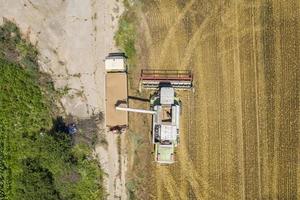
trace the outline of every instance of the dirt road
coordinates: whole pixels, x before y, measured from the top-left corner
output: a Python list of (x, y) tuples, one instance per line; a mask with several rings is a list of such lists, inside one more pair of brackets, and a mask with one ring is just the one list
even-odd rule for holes
[[(177, 163), (171, 166), (157, 166), (151, 160), (140, 163), (136, 170), (143, 170), (146, 165), (149, 170), (143, 173), (144, 177), (138, 172), (132, 175), (142, 185), (135, 190), (137, 197), (147, 199), (275, 199), (300, 199), (299, 182), (300, 178), (299, 155), (300, 151), (299, 138), (299, 91), (300, 84), (299, 79), (300, 53), (299, 49), (300, 29), (300, 2), (295, 0), (287, 1), (258, 0), (252, 1), (195, 1), (163, 0), (159, 1), (146, 1), (138, 9), (140, 38), (137, 45), (140, 58), (139, 64), (130, 73), (136, 76), (141, 68), (193, 69), (195, 92), (180, 92), (183, 104), (181, 139), (176, 155)], [(152, 122), (148, 119), (131, 114), (131, 127), (138, 135), (145, 131), (144, 138), (149, 134), (144, 125)], [(146, 139), (139, 147), (140, 152), (134, 154), (137, 160), (152, 150)], [(136, 91), (137, 83), (133, 83), (131, 92)]]
[[(66, 114), (85, 119), (100, 113), (105, 113), (105, 79), (104, 58), (111, 52), (117, 50), (114, 44), (114, 33), (118, 26), (118, 19), (123, 11), (123, 6), (121, 1), (109, 0), (73, 0), (69, 1), (61, 0), (0, 0), (0, 20), (4, 17), (15, 22), (21, 29), (25, 36), (29, 38), (32, 43), (36, 44), (40, 53), (39, 60), (41, 70), (50, 74), (54, 80), (55, 88), (62, 93), (62, 97), (61, 102)], [(126, 157), (119, 154), (117, 140), (117, 136), (105, 134), (104, 123), (103, 123), (99, 125), (102, 135), (102, 139), (107, 141), (105, 147), (100, 145), (96, 147), (96, 153), (100, 160), (102, 168), (107, 175), (104, 177), (108, 195), (108, 199), (119, 199), (120, 195), (124, 199), (126, 199), (125, 177), (126, 164)], [(120, 166), (119, 158), (125, 164)]]

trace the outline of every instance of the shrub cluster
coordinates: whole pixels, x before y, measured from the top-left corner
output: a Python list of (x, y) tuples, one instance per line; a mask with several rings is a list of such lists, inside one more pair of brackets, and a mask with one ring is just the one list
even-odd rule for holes
[(39, 82), (42, 75), (38, 70), (37, 62), (36, 61), (38, 53), (35, 47), (21, 37), (19, 29), (11, 22), (6, 21), (0, 29), (0, 199), (19, 200), (41, 200), (74, 199), (101, 199), (103, 195), (102, 187), (101, 183), (102, 179), (102, 173), (97, 161), (91, 156), (92, 150), (86, 143), (74, 143), (72, 136), (64, 132), (57, 131), (53, 127), (55, 116), (53, 116), (49, 102), (49, 95), (43, 91), (54, 92), (48, 88), (43, 88)]

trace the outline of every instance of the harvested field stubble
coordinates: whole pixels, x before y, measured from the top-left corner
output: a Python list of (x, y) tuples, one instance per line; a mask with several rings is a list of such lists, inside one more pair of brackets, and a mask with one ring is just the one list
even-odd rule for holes
[[(195, 1), (164, 0), (159, 1), (145, 1), (137, 11), (139, 18), (139, 39), (136, 43), (140, 62), (143, 68), (193, 69), (195, 92), (179, 92), (183, 103), (181, 131), (181, 143), (177, 149), (176, 158), (177, 162), (171, 166), (157, 166), (150, 160), (144, 160), (152, 173), (148, 173), (150, 178), (144, 177), (146, 191), (136, 190), (138, 196), (150, 199), (296, 199), (300, 197), (299, 132), (299, 77), (300, 55), (299, 49), (300, 33), (299, 27), (300, 13), (299, 1), (293, 0), (286, 2), (267, 0), (243, 1)], [(137, 125), (136, 120), (131, 120), (131, 127), (137, 131), (141, 125)], [(132, 73), (136, 73), (141, 69), (136, 67)]]

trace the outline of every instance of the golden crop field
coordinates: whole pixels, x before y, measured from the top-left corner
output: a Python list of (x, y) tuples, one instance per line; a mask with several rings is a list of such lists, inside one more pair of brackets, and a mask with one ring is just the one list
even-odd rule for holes
[[(140, 68), (159, 69), (192, 69), (194, 77), (194, 91), (178, 92), (182, 100), (183, 106), (180, 144), (177, 148), (176, 163), (170, 166), (160, 166), (154, 163), (147, 125), (151, 118), (130, 113), (130, 126), (142, 139), (142, 145), (138, 145), (135, 156), (139, 158), (138, 162), (131, 161), (133, 172), (132, 177), (142, 177), (135, 192), (139, 199), (215, 199), (300, 199), (300, 186), (299, 103), (300, 83), (299, 79), (300, 59), (300, 1), (296, 0), (283, 1), (261, 0), (244, 1), (240, 0), (146, 0), (136, 11), (138, 18), (137, 67), (130, 71), (131, 75), (138, 76)], [(138, 84), (132, 85), (130, 93), (137, 91)], [(132, 133), (130, 137), (137, 137)]]

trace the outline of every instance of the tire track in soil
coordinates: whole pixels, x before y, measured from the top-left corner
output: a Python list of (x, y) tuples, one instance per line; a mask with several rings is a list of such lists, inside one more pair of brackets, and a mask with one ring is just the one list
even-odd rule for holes
[[(176, 191), (176, 183), (169, 171), (165, 168), (167, 166), (158, 166), (157, 169), (157, 175), (158, 173), (160, 175), (159, 179), (164, 183), (163, 185), (165, 188), (167, 192), (172, 200), (174, 199), (175, 200), (180, 199), (184, 199), (183, 194), (179, 192), (181, 191)], [(179, 197), (181, 198), (178, 198)]]
[(244, 148), (244, 141), (242, 133), (243, 129), (243, 125), (242, 100), (242, 92), (243, 88), (241, 84), (242, 82), (241, 76), (240, 53), (239, 42), (240, 38), (239, 29), (240, 29), (239, 22), (238, 8), (238, 4), (235, 0), (234, 6), (235, 22), (235, 42), (236, 49), (234, 53), (234, 71), (236, 72), (234, 75), (235, 88), (236, 100), (237, 120), (237, 125), (236, 132), (241, 134), (237, 134), (237, 143), (239, 144), (237, 150), (238, 148), (238, 154), (237, 156), (239, 161), (238, 164), (239, 174), (241, 174), (241, 178), (239, 190), (241, 191), (241, 199), (245, 199), (245, 177), (244, 160), (245, 160), (243, 152)]
[[(297, 165), (293, 162), (297, 162), (297, 146), (299, 149), (299, 135), (293, 133), (297, 131), (296, 127), (291, 121), (296, 121), (297, 117), (295, 110), (299, 109), (297, 105), (294, 100), (299, 101), (299, 96), (293, 91), (297, 91), (297, 76), (295, 72), (299, 71), (299, 33), (299, 27), (297, 22), (299, 19), (299, 12), (293, 12), (296, 8), (300, 9), (298, 1), (293, 1), (288, 4), (281, 2), (278, 3), (279, 11), (279, 37), (280, 42), (279, 46), (282, 51), (278, 55), (281, 59), (276, 74), (278, 81), (276, 85), (276, 90), (281, 94), (278, 100), (278, 112), (276, 115), (281, 121), (277, 124), (279, 140), (278, 138), (279, 152), (278, 159), (279, 163), (278, 172), (278, 188), (279, 198), (286, 199), (292, 199), (297, 198)], [(293, 60), (291, 56), (295, 56)]]
[[(233, 196), (229, 195), (225, 198), (222, 191), (215, 191), (213, 187), (210, 186), (208, 182), (204, 181), (202, 177), (201, 178), (198, 172), (194, 166), (193, 161), (191, 160), (188, 148), (189, 146), (187, 144), (185, 139), (182, 139), (178, 151), (178, 162), (180, 163), (180, 167), (190, 186), (196, 199), (204, 199), (204, 191), (208, 191), (208, 196), (211, 197), (218, 199), (222, 198), (223, 199), (233, 199)], [(188, 95), (188, 101), (184, 101), (189, 103), (189, 109), (188, 113), (191, 113), (191, 109), (195, 109), (190, 105), (192, 105), (191, 101), (193, 97), (191, 99), (191, 92), (188, 92), (187, 97)], [(191, 129), (185, 127), (185, 130), (188, 130), (188, 133), (182, 133), (182, 135), (189, 137), (190, 134), (189, 130)], [(191, 122), (191, 118), (189, 114), (188, 117), (187, 121)]]
[(139, 18), (139, 22), (141, 25), (143, 32), (145, 36), (146, 41), (146, 45), (148, 49), (151, 49), (152, 43), (153, 43), (151, 34), (148, 22), (146, 17), (144, 13), (139, 6), (137, 11)]
[[(160, 177), (157, 177), (156, 180), (157, 199), (159, 200), (163, 200), (163, 191), (162, 190), (163, 186), (162, 181)], [(158, 174), (157, 170), (156, 169), (156, 174)]]
[[(221, 66), (230, 66), (225, 68), (219, 67), (219, 76), (218, 80), (220, 80), (218, 86), (218, 99), (220, 99), (218, 113), (218, 122), (219, 120), (218, 134), (220, 139), (219, 146), (219, 152), (221, 152), (219, 169), (220, 173), (219, 175), (221, 184), (220, 188), (222, 195), (222, 199), (231, 195), (231, 199), (234, 199), (230, 189), (233, 184), (230, 178), (228, 178), (228, 174), (231, 174), (232, 170), (232, 157), (231, 155), (235, 153), (232, 147), (235, 145), (232, 141), (231, 129), (230, 124), (231, 124), (230, 101), (230, 91), (231, 87), (230, 82), (231, 75), (230, 71), (232, 67), (228, 64), (228, 57), (230, 57), (232, 52), (230, 49), (232, 49), (229, 44), (227, 44), (226, 40), (229, 34), (225, 35), (220, 33), (221, 29), (217, 29), (220, 41), (218, 45), (219, 47), (216, 60), (219, 60)], [(218, 18), (218, 24), (219, 22), (222, 28), (223, 26), (220, 14)], [(226, 12), (223, 7), (223, 12)]]
[[(220, 77), (220, 61), (216, 59), (219, 47), (218, 42), (219, 44), (220, 39), (217, 33), (217, 23), (212, 23), (208, 31), (215, 32), (214, 37), (211, 38), (203, 44), (206, 49), (203, 53), (204, 60), (202, 61), (203, 65), (203, 70), (206, 75), (206, 77), (204, 81), (205, 87), (204, 95), (206, 95), (208, 102), (207, 101), (208, 111), (209, 111), (207, 116), (208, 120), (208, 124), (209, 130), (207, 140), (202, 142), (207, 144), (209, 161), (208, 162), (208, 168), (209, 172), (208, 181), (215, 191), (220, 192), (220, 196), (214, 199), (222, 199), (223, 194), (222, 191), (222, 179), (220, 170), (221, 162), (221, 140), (222, 138), (220, 134), (220, 108), (221, 100), (220, 85), (222, 82), (222, 77)], [(209, 190), (209, 195), (211, 192)]]
[(195, 0), (191, 0), (191, 1), (187, 3), (187, 4), (179, 14), (173, 25), (170, 27), (164, 40), (161, 46), (160, 57), (160, 59), (158, 63), (158, 66), (162, 66), (165, 58), (169, 51), (169, 46), (173, 39), (174, 39), (176, 31), (179, 25), (185, 16), (186, 14), (191, 8), (195, 2)]
[(255, 91), (255, 103), (256, 123), (256, 130), (257, 134), (256, 138), (257, 150), (256, 155), (257, 153), (258, 177), (258, 198), (260, 199), (262, 198), (261, 191), (262, 187), (261, 186), (261, 167), (260, 148), (260, 136), (259, 117), (259, 94), (258, 87), (259, 89), (258, 72), (258, 57), (256, 54), (258, 48), (256, 44), (256, 39), (255, 22), (255, 9), (253, 0), (250, 5), (251, 5), (250, 10), (251, 8), (251, 17), (252, 31), (252, 35), (253, 55), (253, 59), (254, 75), (254, 79), (255, 85), (254, 83)]
[[(240, 55), (241, 74), (242, 96), (242, 114), (243, 118), (242, 122), (243, 134), (243, 147), (244, 161), (245, 191), (245, 199), (259, 199), (261, 195), (260, 194), (259, 180), (260, 178), (260, 159), (258, 154), (259, 150), (259, 136), (257, 120), (257, 104), (256, 75), (256, 70), (255, 70), (257, 59), (255, 55), (256, 51), (255, 36), (253, 32), (249, 32), (245, 37), (240, 39), (239, 44), (241, 48), (239, 49)], [(239, 22), (248, 26), (253, 26), (253, 11), (251, 6), (246, 7), (242, 10)]]
[[(209, 129), (208, 124), (208, 117), (207, 119), (208, 114), (207, 99), (206, 95), (201, 95), (197, 93), (204, 92), (205, 90), (204, 78), (203, 67), (201, 64), (198, 68), (194, 69), (194, 76), (198, 79), (194, 81), (195, 92), (190, 99), (192, 102), (188, 106), (195, 106), (189, 108), (191, 114), (195, 119), (193, 126), (189, 129), (188, 138), (189, 136), (188, 142), (193, 141), (193, 139), (197, 141), (207, 141), (208, 139), (208, 134)], [(200, 178), (204, 180), (208, 180), (209, 173), (209, 169), (208, 165), (209, 161), (208, 154), (208, 148), (206, 143), (202, 142), (202, 145), (197, 145), (197, 142), (193, 143), (195, 144), (191, 144), (193, 149), (196, 145), (196, 153), (197, 159), (193, 160), (193, 161), (197, 167), (197, 171), (202, 173)], [(204, 199), (208, 199), (210, 193), (206, 190), (203, 190)], [(200, 55), (194, 62), (200, 63), (199, 60), (202, 60)], [(197, 95), (197, 107), (195, 104), (195, 95)], [(188, 152), (191, 152), (189, 148), (190, 144), (188, 147)]]
[[(209, 183), (201, 179), (201, 178), (198, 173), (193, 166), (192, 161), (186, 156), (190, 155), (187, 153), (186, 144), (180, 145), (183, 145), (179, 147), (182, 149), (178, 152), (179, 159), (178, 159), (181, 165), (184, 172), (184, 175), (192, 188), (197, 199), (204, 199), (204, 195), (200, 193), (205, 190), (210, 192), (210, 193), (209, 195), (210, 197), (214, 197), (220, 199), (220, 198), (225, 199), (233, 199), (233, 196), (223, 197), (223, 193), (220, 191), (215, 191), (213, 187), (209, 186)], [(210, 195), (210, 194), (214, 194), (212, 195)]]
[[(279, 101), (274, 100), (274, 115), (272, 115), (273, 122), (274, 128), (274, 143), (271, 148), (273, 149), (274, 155), (273, 153), (274, 158), (272, 159), (273, 163), (272, 175), (272, 194), (271, 194), (273, 199), (277, 199), (278, 197), (278, 172), (279, 160), (277, 151), (277, 147), (279, 147), (279, 136), (278, 123), (276, 119), (280, 114), (279, 106), (280, 106)], [(266, 48), (267, 48), (272, 45), (269, 50), (274, 51), (274, 55), (269, 55), (268, 54), (269, 58), (267, 56), (264, 60), (273, 61), (272, 64), (274, 64), (274, 68), (279, 67), (275, 64), (282, 63), (281, 57), (279, 56), (277, 58), (278, 63), (277, 63), (270, 58), (270, 57), (282, 54), (281, 53), (281, 50), (280, 45), (280, 41), (275, 39), (276, 38), (280, 37), (280, 33), (279, 29), (276, 25), (275, 28), (276, 32), (271, 31), (275, 41), (267, 41), (269, 42), (273, 42), (276, 44), (265, 44)], [(272, 2), (271, 5), (272, 13), (270, 17), (272, 21), (276, 21), (279, 20), (276, 15), (278, 12), (279, 5), (275, 6)], [(278, 87), (275, 87), (278, 83), (275, 79), (274, 81), (274, 90), (273, 88), (275, 94), (279, 94)], [(273, 95), (273, 90), (271, 93), (270, 91), (270, 96)], [(276, 77), (277, 76), (274, 71), (274, 77)], [(271, 25), (274, 26), (274, 24)]]
[[(204, 21), (201, 24), (194, 33), (192, 37), (189, 41), (187, 46), (184, 52), (183, 60), (182, 65), (182, 69), (187, 69), (188, 66), (190, 62), (191, 58), (194, 54), (194, 51), (198, 44), (201, 39), (201, 37), (200, 37), (207, 25), (210, 21), (212, 16), (213, 16), (216, 14), (219, 7), (217, 4), (209, 16), (205, 17)], [(164, 56), (162, 56), (162, 61), (164, 58)]]

